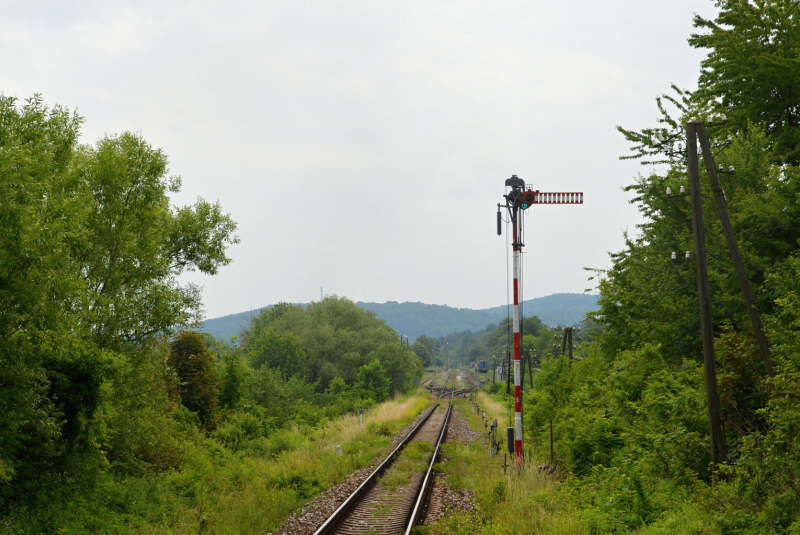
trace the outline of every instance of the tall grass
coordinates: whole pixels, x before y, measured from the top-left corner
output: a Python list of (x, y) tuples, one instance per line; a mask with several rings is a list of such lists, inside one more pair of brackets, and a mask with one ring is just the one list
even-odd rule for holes
[(503, 404), (484, 392), (480, 391), (477, 394), (477, 402), (481, 409), (486, 412), (487, 417), (491, 420), (498, 419), (498, 425), (502, 426), (503, 422), (508, 422), (508, 425), (511, 425), (513, 414), (511, 411), (510, 407)]
[[(214, 487), (214, 491), (205, 493), (202, 498), (180, 509), (167, 525), (176, 533), (197, 533), (198, 528), (210, 534), (238, 534), (270, 532), (278, 527), (287, 516), (324, 490), (343, 481), (353, 472), (370, 464), (388, 449), (393, 434), (412, 421), (429, 403), (424, 395), (416, 394), (410, 397), (400, 398), (379, 405), (367, 412), (361, 425), (358, 415), (345, 415), (316, 430), (311, 431), (295, 430), (289, 438), (293, 444), (276, 458), (272, 459), (233, 456), (218, 465), (218, 470), (224, 479), (205, 476), (205, 480)], [(343, 447), (344, 455), (340, 458), (335, 449), (336, 444)]]
[[(369, 409), (361, 425), (358, 415), (345, 415), (318, 428), (298, 428), (278, 431), (269, 437), (269, 446), (263, 454), (245, 451), (234, 452), (190, 426), (186, 428), (182, 445), (185, 461), (179, 470), (133, 476), (99, 470), (86, 476), (87, 482), (74, 481), (51, 494), (36, 508), (19, 509), (0, 521), (0, 535), (56, 533), (83, 534), (226, 534), (260, 534), (273, 532), (293, 510), (297, 510), (327, 488), (341, 482), (353, 472), (368, 465), (388, 452), (393, 435), (430, 405), (426, 391), (419, 391), (410, 396), (400, 397)], [(338, 457), (335, 445), (343, 446), (344, 456)]]
[[(525, 533), (560, 534), (577, 534), (587, 532), (580, 521), (575, 509), (561, 493), (555, 492), (559, 481), (529, 466), (522, 473), (513, 468), (513, 459), (506, 458), (512, 466), (503, 471), (503, 450), (495, 458), (490, 457), (488, 440), (480, 439), (468, 445), (456, 440), (446, 444), (443, 453), (448, 460), (439, 469), (448, 475), (445, 483), (453, 489), (467, 489), (474, 492), (477, 504), (477, 512), (448, 514), (427, 531), (439, 535), (470, 535), (475, 534), (500, 535)], [(483, 393), (478, 393), (477, 401), (489, 420), (498, 419), (500, 429), (509, 422), (509, 411), (507, 407)], [(456, 403), (475, 431), (483, 432), (483, 424), (479, 414), (472, 414), (470, 401), (460, 398)]]

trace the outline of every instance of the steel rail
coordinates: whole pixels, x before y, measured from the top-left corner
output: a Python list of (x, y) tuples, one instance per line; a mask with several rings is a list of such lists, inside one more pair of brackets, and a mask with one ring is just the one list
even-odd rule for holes
[(433, 384), (438, 375), (444, 372), (444, 370), (441, 370), (433, 374), (430, 378), (423, 382), (420, 386), (425, 386), (432, 387)]
[(432, 478), (433, 468), (437, 460), (438, 454), (446, 434), (447, 428), (453, 407), (453, 395), (451, 392), (451, 397), (447, 413), (437, 443), (436, 447), (431, 458), (430, 463), (425, 475), (419, 491), (418, 492), (417, 499), (408, 520), (405, 535), (409, 535), (416, 524), (422, 509), (428, 497), (429, 485)]
[(359, 486), (326, 520), (314, 533), (314, 535), (330, 535), (341, 524), (350, 512), (370, 489), (372, 485), (393, 462), (395, 457), (422, 427), (427, 421), (439, 405), (438, 399), (437, 402), (411, 431), (371, 474)]

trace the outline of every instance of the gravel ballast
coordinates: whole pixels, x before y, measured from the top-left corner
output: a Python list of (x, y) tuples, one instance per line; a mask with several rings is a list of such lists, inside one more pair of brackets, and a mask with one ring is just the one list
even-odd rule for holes
[(364, 482), (380, 463), (384, 460), (386, 455), (396, 447), (420, 421), (429, 410), (427, 407), (413, 422), (404, 427), (393, 436), (391, 445), (384, 454), (377, 458), (374, 463), (355, 472), (343, 482), (328, 489), (317, 496), (310, 502), (288, 517), (284, 523), (275, 531), (275, 535), (312, 535), (341, 504), (348, 497)]
[[(450, 513), (456, 511), (472, 511), (476, 509), (474, 492), (466, 489), (452, 489), (446, 485), (446, 474), (439, 473), (433, 481), (430, 492), (430, 500), (423, 524), (430, 525)], [(467, 419), (460, 409), (456, 408), (452, 413), (445, 438), (445, 442), (458, 441), (469, 444), (484, 436), (480, 433), (473, 431)], [(443, 462), (449, 460), (443, 457), (439, 460)]]
[[(374, 463), (355, 472), (343, 482), (324, 491), (307, 504), (287, 518), (285, 522), (275, 531), (275, 535), (312, 535), (352, 492), (368, 477), (391, 450), (395, 448), (422, 419), (429, 409), (425, 409), (414, 421), (403, 428), (393, 436), (391, 446)], [(472, 491), (461, 489), (454, 490), (443, 484), (446, 478), (445, 474), (438, 474), (432, 483), (430, 505), (423, 524), (431, 524), (443, 516), (455, 510), (466, 511), (475, 510), (475, 497)], [(457, 440), (468, 444), (484, 436), (472, 430), (466, 417), (459, 409), (454, 408), (445, 438), (445, 442)]]

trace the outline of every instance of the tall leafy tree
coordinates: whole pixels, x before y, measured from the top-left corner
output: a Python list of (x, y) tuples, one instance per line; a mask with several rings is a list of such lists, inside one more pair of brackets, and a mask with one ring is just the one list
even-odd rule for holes
[(431, 365), (433, 361), (432, 357), (429, 350), (427, 346), (418, 340), (417, 339), (411, 347), (415, 354), (422, 364), (422, 365), (426, 367)]
[(413, 379), (421, 375), (421, 365), (415, 354), (400, 343), (396, 332), (376, 317), (374, 312), (364, 310), (348, 299), (330, 296), (305, 308), (283, 303), (264, 311), (252, 319), (250, 328), (243, 332), (243, 346), (255, 366), (263, 365), (278, 368), (289, 375), (299, 373), (305, 381), (315, 384), (318, 392), (324, 392), (334, 378), (339, 377), (352, 386), (359, 368), (378, 358), (391, 380), (392, 391), (405, 391), (413, 385)]
[(302, 376), (306, 373), (305, 366), (306, 356), (296, 336), (290, 332), (282, 336), (271, 329), (255, 331), (248, 339), (248, 352), (250, 356), (250, 362), (254, 369), (260, 369), (263, 365), (280, 371), (286, 378), (298, 374)]
[(170, 344), (168, 363), (177, 376), (179, 381), (178, 391), (183, 405), (191, 411), (197, 413), (201, 421), (208, 427), (212, 427), (218, 403), (219, 386), (211, 352), (206, 348), (204, 335), (194, 331), (183, 331), (178, 333)]
[(355, 387), (358, 392), (366, 399), (372, 399), (379, 403), (389, 398), (391, 389), (391, 380), (387, 377), (386, 372), (380, 361), (376, 359), (361, 367), (358, 371)]
[(167, 156), (160, 150), (153, 148), (140, 135), (125, 133), (118, 136), (105, 137), (94, 146), (80, 147), (73, 166), (76, 183), (80, 184), (83, 194), (84, 231), (73, 252), (88, 291), (85, 310), (89, 316), (84, 320), (94, 325), (95, 335), (102, 345), (112, 345), (118, 342), (138, 340), (199, 318), (201, 307), (199, 287), (178, 284), (177, 276), (185, 270), (216, 274), (220, 266), (230, 263), (225, 247), (238, 241), (234, 234), (236, 225), (222, 210), (219, 203), (212, 204), (200, 199), (193, 206), (171, 207), (168, 195), (181, 189), (181, 177), (169, 176)]
[(140, 366), (138, 353), (152, 338), (189, 322), (200, 313), (199, 289), (177, 282), (181, 272), (194, 269), (211, 274), (230, 261), (224, 250), (237, 241), (234, 222), (216, 205), (201, 200), (189, 207), (171, 207), (168, 195), (179, 190), (180, 179), (169, 175), (166, 156), (135, 133), (106, 137), (94, 145), (78, 146), (82, 118), (60, 106), (48, 108), (37, 95), (23, 103), (0, 95), (0, 242), (0, 400), (0, 473), (31, 485), (64, 464), (71, 454), (97, 447), (101, 432), (94, 421), (99, 405), (115, 397), (114, 381)]
[(688, 41), (694, 47), (708, 50), (708, 56), (701, 63), (702, 68), (695, 97), (699, 102), (712, 101), (711, 109), (728, 113), (730, 127), (735, 131), (747, 130), (749, 122), (757, 123), (765, 130), (776, 147), (776, 155), (796, 165), (800, 159), (800, 88), (797, 81), (800, 73), (800, 4), (793, 0), (724, 0), (719, 3), (720, 10), (714, 21), (695, 15), (694, 26), (708, 32), (692, 35)]

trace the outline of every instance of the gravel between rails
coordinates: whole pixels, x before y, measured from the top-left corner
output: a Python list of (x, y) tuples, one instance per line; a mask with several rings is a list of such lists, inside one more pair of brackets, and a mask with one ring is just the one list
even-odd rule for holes
[[(476, 509), (474, 492), (466, 489), (453, 489), (446, 485), (446, 474), (438, 473), (432, 483), (430, 491), (430, 503), (423, 522), (424, 525), (431, 525), (444, 516), (454, 511), (472, 511)], [(450, 420), (444, 442), (450, 442), (456, 440), (469, 444), (479, 439), (484, 438), (483, 434), (473, 431), (466, 417), (459, 408), (455, 408)], [(441, 462), (450, 460), (442, 456)]]
[(483, 433), (476, 432), (472, 429), (465, 415), (462, 413), (460, 408), (455, 407), (453, 412), (451, 418), (445, 438), (445, 442), (449, 442), (453, 440), (459, 440), (469, 445), (476, 440), (485, 437)]
[(330, 487), (287, 518), (285, 522), (275, 531), (275, 535), (312, 535), (339, 506), (364, 481), (385, 458), (413, 428), (424, 416), (430, 408), (426, 408), (413, 422), (404, 427), (393, 436), (391, 446), (371, 465), (358, 470), (340, 484)]

